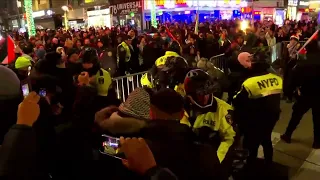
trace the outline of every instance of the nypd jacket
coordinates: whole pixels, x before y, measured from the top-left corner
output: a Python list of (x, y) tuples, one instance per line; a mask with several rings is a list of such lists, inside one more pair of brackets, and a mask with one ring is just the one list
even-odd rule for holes
[(243, 126), (248, 127), (255, 128), (260, 127), (267, 123), (272, 119), (278, 120), (280, 112), (280, 101), (282, 89), (282, 80), (279, 76), (266, 72), (264, 72), (259, 74), (255, 74), (243, 82), (241, 89), (234, 98), (233, 105), (235, 109), (234, 113), (235, 121)]

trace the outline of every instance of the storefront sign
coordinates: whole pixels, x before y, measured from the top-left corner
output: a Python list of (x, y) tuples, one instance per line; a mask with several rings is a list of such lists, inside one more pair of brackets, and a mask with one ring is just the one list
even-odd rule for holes
[(108, 9), (102, 9), (104, 10), (99, 10), (87, 11), (87, 15), (89, 16), (93, 16), (106, 15), (110, 14), (110, 10)]
[(140, 12), (142, 12), (142, 5), (141, 1), (132, 1), (134, 2), (123, 3), (114, 5), (110, 5), (110, 11), (112, 15), (126, 15), (131, 13), (131, 12), (135, 13)]
[(309, 6), (309, 2), (305, 1), (300, 1), (299, 4), (299, 6)]
[(289, 6), (297, 6), (298, 2), (298, 0), (289, 0), (288, 3)]
[[(188, 7), (247, 7), (248, 5), (247, 1), (241, 0), (194, 0), (155, 0), (156, 4), (156, 7), (159, 9), (168, 9)], [(151, 1), (147, 0), (144, 1), (145, 5), (144, 6), (145, 10), (147, 10), (151, 9), (152, 4)]]
[(40, 16), (45, 16), (46, 15), (44, 9), (43, 11), (39, 11), (35, 12), (32, 13), (33, 18), (42, 17)]

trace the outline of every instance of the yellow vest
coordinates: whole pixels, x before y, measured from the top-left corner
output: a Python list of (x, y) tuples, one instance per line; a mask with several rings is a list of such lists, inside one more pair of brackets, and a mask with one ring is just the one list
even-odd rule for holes
[(141, 78), (141, 85), (144, 86), (145, 86), (149, 88), (153, 88), (153, 85), (150, 81), (148, 77), (148, 73), (145, 73)]
[[(118, 45), (118, 49), (121, 45), (123, 47), (126, 52), (126, 57), (125, 62), (129, 62), (131, 57), (130, 47), (124, 42), (122, 42), (122, 43)], [(117, 52), (117, 62), (119, 62), (119, 56)]]
[(243, 82), (242, 87), (243, 88), (249, 93), (249, 98), (251, 99), (255, 99), (259, 98), (264, 97), (275, 94), (280, 94), (282, 91), (282, 87), (283, 83), (282, 78), (274, 74), (270, 73), (269, 74), (258, 76), (252, 77)]
[[(234, 138), (236, 134), (232, 126), (232, 119), (229, 113), (229, 111), (233, 110), (232, 106), (221, 100), (215, 97), (214, 97), (217, 103), (217, 108), (216, 112), (208, 112), (197, 116), (193, 126), (193, 129), (198, 129), (202, 127), (208, 127), (214, 131), (218, 131), (221, 138), (221, 142), (219, 147), (217, 151), (218, 159), (219, 157), (220, 162), (222, 162), (231, 145), (233, 144), (234, 140)], [(187, 121), (183, 120), (185, 121), (180, 121), (180, 123), (188, 125)]]
[(176, 85), (174, 89), (177, 93), (179, 93), (182, 97), (186, 96), (186, 93), (184, 88), (184, 84), (182, 83), (177, 85)]
[(177, 53), (172, 51), (166, 51), (165, 55), (161, 57), (159, 57), (155, 62), (155, 64), (158, 68), (158, 66), (165, 65), (166, 61), (168, 57), (173, 57), (171, 56), (175, 57), (179, 57), (181, 56)]

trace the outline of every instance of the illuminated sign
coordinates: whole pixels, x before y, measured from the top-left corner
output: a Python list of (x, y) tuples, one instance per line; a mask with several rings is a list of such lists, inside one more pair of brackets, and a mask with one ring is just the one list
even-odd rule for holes
[(111, 4), (109, 8), (112, 15), (126, 15), (131, 13), (131, 12), (135, 13), (138, 12), (142, 12), (142, 6), (141, 1), (135, 1), (133, 2), (123, 3), (112, 5)]
[(35, 12), (32, 13), (32, 17), (35, 18), (39, 17), (44, 16), (46, 15), (44, 9), (43, 11), (39, 11)]
[[(247, 7), (248, 5), (249, 4), (245, 1), (241, 0), (155, 0), (157, 9), (165, 8), (166, 9), (170, 9), (182, 7)], [(146, 10), (151, 9), (151, 1), (146, 0), (145, 2), (145, 6), (144, 6)]]
[(157, 6), (165, 6), (167, 4), (182, 5), (188, 3), (186, 2), (190, 0), (155, 0), (156, 7)]
[(110, 10), (108, 9), (102, 9), (104, 10), (99, 10), (87, 11), (87, 16), (95, 16), (106, 15), (110, 14)]
[(298, 2), (298, 0), (289, 0), (288, 3), (289, 6), (297, 6)]
[(309, 6), (309, 2), (304, 1), (300, 1), (299, 4), (301, 6)]

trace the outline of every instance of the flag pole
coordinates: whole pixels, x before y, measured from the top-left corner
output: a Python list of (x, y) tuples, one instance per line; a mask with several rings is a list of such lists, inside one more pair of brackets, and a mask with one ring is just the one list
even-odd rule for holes
[(198, 33), (199, 29), (198, 31), (199, 25), (199, 0), (197, 0), (197, 6), (196, 21), (194, 34), (197, 34), (198, 36), (199, 31)]
[(298, 55), (301, 51), (301, 50), (305, 48), (317, 35), (319, 31), (318, 29), (306, 42), (299, 50), (297, 53)]

